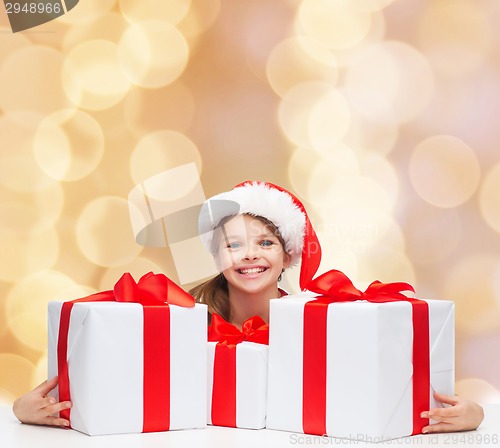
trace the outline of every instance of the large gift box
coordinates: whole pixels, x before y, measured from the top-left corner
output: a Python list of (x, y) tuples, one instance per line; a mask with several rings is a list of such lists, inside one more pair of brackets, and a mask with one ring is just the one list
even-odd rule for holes
[(329, 271), (313, 281), (308, 287), (311, 292), (271, 300), (267, 428), (368, 441), (380, 441), (420, 433), (430, 420), (420, 418), (420, 413), (434, 407), (442, 407), (432, 396), (433, 391), (454, 395), (454, 302), (441, 300), (419, 300), (406, 297), (401, 291), (412, 290), (410, 285), (401, 283), (385, 284), (376, 281), (364, 292), (358, 291), (340, 271)]
[(206, 379), (207, 305), (195, 304), (191, 296), (162, 274), (154, 275), (150, 273), (145, 275), (137, 284), (129, 274), (125, 274), (113, 289), (71, 302), (49, 302), (48, 325), (49, 348), (48, 357), (49, 378), (58, 375), (58, 400), (72, 400), (73, 408), (61, 412), (61, 416), (69, 418), (72, 428), (90, 435), (145, 432), (206, 427)]
[(265, 427), (266, 417), (268, 350), (269, 327), (261, 318), (256, 316), (249, 319), (243, 323), (241, 331), (235, 326), (226, 322), (218, 314), (213, 314), (208, 334), (208, 398), (207, 403), (208, 423), (213, 425), (252, 429), (260, 429)]

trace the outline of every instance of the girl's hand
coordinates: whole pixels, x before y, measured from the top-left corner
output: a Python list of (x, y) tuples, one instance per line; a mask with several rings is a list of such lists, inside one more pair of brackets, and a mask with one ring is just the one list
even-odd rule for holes
[(431, 418), (439, 423), (432, 424), (423, 428), (422, 433), (449, 432), (453, 432), (476, 429), (480, 424), (484, 417), (483, 408), (478, 404), (458, 396), (450, 396), (441, 394), (434, 392), (434, 398), (440, 402), (452, 405), (449, 407), (432, 409), (426, 412), (422, 412), (421, 418)]
[(65, 419), (53, 416), (52, 415), (57, 413), (61, 410), (71, 408), (71, 402), (68, 401), (57, 403), (55, 398), (46, 395), (57, 386), (58, 377), (54, 377), (49, 381), (45, 381), (31, 391), (16, 399), (13, 405), (13, 411), (16, 417), (23, 423), (54, 426), (65, 427), (69, 427), (69, 421)]

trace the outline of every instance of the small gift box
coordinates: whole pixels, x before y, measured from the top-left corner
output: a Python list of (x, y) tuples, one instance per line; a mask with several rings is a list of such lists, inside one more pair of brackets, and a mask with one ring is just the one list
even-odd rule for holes
[(235, 326), (225, 321), (218, 314), (213, 314), (208, 337), (208, 423), (213, 425), (253, 429), (265, 428), (266, 414), (267, 371), (269, 327), (260, 317), (256, 316), (249, 319), (243, 323), (241, 331)]
[(62, 417), (69, 418), (72, 428), (90, 435), (160, 431), (206, 427), (206, 344), (207, 312), (206, 305), (195, 304), (192, 296), (162, 274), (155, 275), (148, 273), (136, 284), (130, 274), (124, 274), (112, 291), (107, 291), (69, 302), (49, 302), (48, 330), (49, 342), (48, 362), (49, 378), (58, 375), (58, 397), (60, 401), (72, 400), (73, 409), (60, 412)]
[(420, 433), (429, 420), (420, 418), (420, 412), (440, 406), (431, 395), (434, 390), (453, 395), (454, 379), (454, 302), (437, 300), (419, 300), (406, 297), (401, 291), (414, 289), (409, 285), (402, 283), (385, 284), (374, 281), (365, 292), (358, 291), (345, 275), (338, 271), (330, 271), (314, 280), (307, 286), (311, 292), (270, 301), (270, 340), (267, 422), (268, 428), (373, 442)]

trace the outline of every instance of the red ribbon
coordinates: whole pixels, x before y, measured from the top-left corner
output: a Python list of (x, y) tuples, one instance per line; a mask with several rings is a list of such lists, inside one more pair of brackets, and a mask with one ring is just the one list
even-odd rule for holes
[(243, 323), (241, 331), (235, 326), (227, 322), (217, 314), (212, 314), (212, 324), (208, 328), (208, 340), (212, 342), (218, 342), (216, 346), (214, 360), (211, 419), (213, 425), (221, 426), (236, 427), (236, 345), (245, 341), (268, 345), (269, 337), (269, 327), (259, 315), (248, 319)]
[(419, 434), (424, 426), (428, 425), (428, 419), (420, 419), (420, 413), (430, 408), (430, 383), (429, 315), (427, 302), (406, 297), (401, 291), (414, 291), (413, 287), (406, 283), (392, 283), (386, 284), (376, 281), (369, 285), (365, 292), (359, 291), (341, 271), (331, 270), (311, 281), (308, 286), (309, 290), (323, 295), (317, 299), (306, 303), (304, 311), (304, 328), (303, 417), (303, 429), (305, 433), (322, 435), (326, 433), (326, 359), (327, 311), (329, 303), (361, 300), (365, 300), (376, 303), (381, 303), (397, 301), (408, 301), (412, 304), (413, 338), (413, 434)]
[[(195, 303), (194, 298), (163, 274), (155, 274), (151, 272), (143, 276), (137, 284), (129, 273), (125, 273), (115, 285), (113, 290), (96, 293), (87, 297), (63, 303), (61, 310), (57, 352), (58, 356), (58, 369), (59, 397), (60, 401), (71, 401), (67, 357), (67, 345), (71, 311), (74, 304), (81, 302), (129, 302), (138, 303), (143, 306), (144, 320), (144, 393), (143, 416), (143, 432), (168, 430), (170, 422), (170, 344), (170, 316), (169, 303), (185, 307), (193, 307)], [(61, 418), (70, 419), (70, 409), (60, 411)]]

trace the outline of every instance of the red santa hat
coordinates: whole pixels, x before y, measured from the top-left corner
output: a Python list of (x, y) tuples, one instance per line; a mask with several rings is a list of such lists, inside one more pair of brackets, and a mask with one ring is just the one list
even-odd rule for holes
[(285, 189), (271, 183), (255, 181), (246, 181), (235, 186), (232, 190), (215, 195), (204, 203), (199, 216), (199, 233), (205, 247), (210, 251), (212, 246), (213, 231), (225, 217), (246, 214), (263, 217), (272, 222), (277, 228), (285, 243), (285, 250), (291, 257), (290, 267), (301, 261), (300, 280), (300, 288), (304, 289), (317, 271), (321, 258), (321, 248), (316, 234), (311, 224), (304, 206), (298, 198)]

